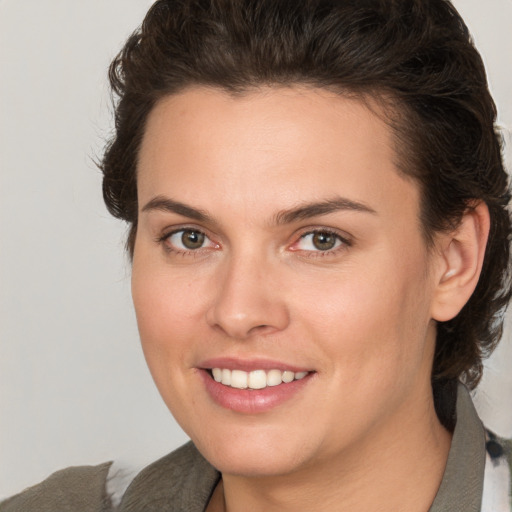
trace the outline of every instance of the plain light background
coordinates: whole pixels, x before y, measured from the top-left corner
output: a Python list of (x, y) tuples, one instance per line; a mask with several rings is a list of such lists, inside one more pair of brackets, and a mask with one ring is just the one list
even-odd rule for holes
[[(70, 465), (94, 464), (113, 459), (125, 459), (130, 462), (150, 462), (187, 440), (170, 415), (153, 385), (139, 345), (130, 292), (130, 269), (123, 250), (125, 226), (107, 215), (101, 196), (101, 176), (93, 163), (112, 127), (106, 76), (107, 66), (128, 35), (139, 24), (151, 0), (0, 0), (0, 497), (5, 497), (43, 479), (51, 472)], [(456, 4), (472, 30), (488, 68), (491, 87), (499, 107), (501, 125), (512, 128), (512, 0), (456, 0)], [(512, 343), (507, 330), (505, 342), (490, 363), (485, 380), (477, 395), (478, 408), (489, 426), (503, 435), (512, 435)]]

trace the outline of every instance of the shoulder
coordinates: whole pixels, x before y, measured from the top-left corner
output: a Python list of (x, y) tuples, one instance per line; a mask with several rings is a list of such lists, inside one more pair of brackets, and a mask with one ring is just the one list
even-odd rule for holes
[(190, 441), (178, 449), (146, 467), (132, 480), (120, 501), (119, 510), (123, 512), (133, 512), (142, 510), (146, 512), (155, 511), (155, 512), (204, 510), (213, 490), (218, 482), (220, 475), (202, 456)]
[(95, 466), (72, 467), (56, 472), (42, 482), (0, 503), (0, 512), (109, 512), (114, 509), (120, 512), (141, 512), (192, 511), (204, 509), (221, 475), (202, 457), (191, 441), (176, 450), (147, 466), (139, 472), (131, 472), (110, 462)]
[(482, 507), (482, 512), (507, 512), (512, 511), (512, 440), (508, 440), (500, 438), (491, 432), (486, 430), (486, 458)]
[(0, 512), (74, 512), (79, 510), (85, 512), (110, 511), (110, 503), (105, 490), (105, 483), (111, 462), (95, 466), (88, 466), (72, 467), (56, 472), (39, 484), (29, 488), (18, 494), (0, 503)]

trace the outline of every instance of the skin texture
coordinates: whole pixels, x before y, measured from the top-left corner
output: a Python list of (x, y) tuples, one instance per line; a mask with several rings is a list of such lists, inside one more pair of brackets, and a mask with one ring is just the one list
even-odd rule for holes
[[(320, 90), (297, 88), (264, 88), (236, 97), (215, 89), (197, 88), (163, 99), (150, 113), (139, 157), (138, 186), (140, 215), (134, 251), (132, 289), (144, 354), (157, 386), (169, 409), (206, 458), (224, 474), (210, 505), (210, 510), (248, 511), (329, 510), (427, 511), (440, 484), (449, 449), (450, 434), (442, 428), (434, 412), (430, 379), (437, 320), (455, 315), (472, 293), (479, 273), (488, 226), (487, 208), (479, 204), (465, 216), (457, 232), (437, 236), (435, 249), (427, 251), (419, 222), (419, 191), (417, 185), (397, 172), (392, 134), (381, 118), (361, 102)], [(268, 411), (251, 414), (230, 410), (215, 403), (206, 391), (201, 363), (216, 356), (246, 360), (270, 359), (311, 371), (307, 381), (290, 399)], [(360, 209), (344, 208), (328, 213), (291, 219), (279, 214), (312, 203), (331, 201), (341, 197), (359, 205)], [(171, 199), (207, 214), (207, 219), (145, 206), (156, 198)], [(181, 243), (181, 233), (166, 238), (167, 234), (190, 227), (207, 235), (198, 249), (186, 249)], [(312, 230), (334, 232), (335, 249), (322, 252), (312, 242)]]

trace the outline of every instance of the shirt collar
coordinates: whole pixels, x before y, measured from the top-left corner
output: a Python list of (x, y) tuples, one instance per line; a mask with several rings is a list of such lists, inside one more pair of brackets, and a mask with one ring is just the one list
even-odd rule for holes
[(441, 485), (429, 512), (480, 512), (482, 499), (485, 464), (485, 434), (484, 429), (474, 407), (468, 391), (463, 385), (459, 384), (457, 394), (456, 416), (457, 418), (448, 459)]

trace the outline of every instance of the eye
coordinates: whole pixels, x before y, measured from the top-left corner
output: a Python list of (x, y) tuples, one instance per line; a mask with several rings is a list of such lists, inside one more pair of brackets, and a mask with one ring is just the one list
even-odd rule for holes
[(306, 233), (300, 237), (299, 241), (293, 247), (294, 250), (309, 251), (319, 251), (324, 252), (334, 250), (344, 244), (348, 245), (347, 241), (337, 234), (333, 232), (325, 230), (312, 232)]
[(171, 250), (180, 251), (193, 251), (208, 247), (215, 248), (218, 246), (208, 238), (205, 233), (196, 229), (186, 228), (175, 231), (170, 234), (166, 235), (163, 239)]

